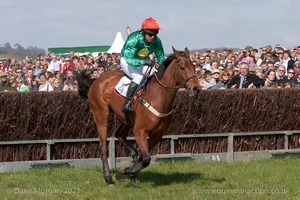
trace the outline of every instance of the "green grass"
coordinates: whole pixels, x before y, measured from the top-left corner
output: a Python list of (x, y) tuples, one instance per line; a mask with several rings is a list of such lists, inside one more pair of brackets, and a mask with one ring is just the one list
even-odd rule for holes
[(207, 199), (300, 199), (300, 174), (299, 170), (300, 162), (300, 158), (289, 157), (284, 159), (270, 159), (246, 162), (235, 162), (231, 163), (221, 162), (200, 162), (192, 161), (171, 163), (163, 162), (153, 165), (145, 169), (139, 174), (137, 184), (132, 186), (128, 177), (119, 174), (118, 171), (113, 171), (113, 176), (116, 183), (115, 188), (108, 188), (102, 178), (102, 169), (98, 168), (92, 168), (86, 169), (66, 167), (48, 168), (35, 169), (25, 172), (6, 173), (0, 174), (0, 196), (1, 200), (8, 199), (82, 199), (140, 199), (144, 200), (151, 199), (155, 200), (160, 199), (181, 199), (179, 200)]

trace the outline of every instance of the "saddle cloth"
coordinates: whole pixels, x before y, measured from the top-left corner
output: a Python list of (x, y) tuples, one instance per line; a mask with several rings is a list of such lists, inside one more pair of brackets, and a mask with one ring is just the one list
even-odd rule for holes
[(127, 76), (123, 76), (115, 87), (115, 91), (119, 94), (124, 97), (126, 97), (126, 92), (127, 94), (128, 87), (131, 81)]

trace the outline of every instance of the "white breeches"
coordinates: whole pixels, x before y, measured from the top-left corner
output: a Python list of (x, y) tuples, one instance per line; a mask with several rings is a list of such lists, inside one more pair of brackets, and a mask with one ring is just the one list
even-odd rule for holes
[[(142, 65), (138, 67), (127, 64), (124, 58), (122, 56), (120, 63), (120, 65), (122, 69), (126, 74), (126, 75), (132, 79), (132, 81), (136, 83), (136, 84), (140, 84), (143, 78), (145, 73), (147, 73), (148, 66), (146, 65)], [(150, 76), (153, 75), (154, 71), (153, 72), (154, 68), (151, 72)]]

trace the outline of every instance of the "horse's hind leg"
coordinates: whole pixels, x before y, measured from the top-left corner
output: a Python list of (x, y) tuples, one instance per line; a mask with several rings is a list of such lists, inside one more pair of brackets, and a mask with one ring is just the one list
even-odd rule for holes
[(130, 127), (124, 124), (121, 124), (118, 128), (116, 132), (115, 131), (115, 135), (118, 139), (124, 146), (129, 153), (130, 155), (133, 159), (133, 163), (135, 163), (137, 161), (137, 157), (138, 153), (136, 149), (132, 144), (131, 142), (126, 139), (127, 136), (129, 132), (130, 128)]
[(101, 145), (101, 158), (103, 165), (103, 175), (106, 182), (109, 186), (113, 185), (114, 184), (110, 171), (107, 158), (107, 154), (108, 150), (107, 145), (107, 124), (109, 112), (102, 112), (100, 111), (96, 112), (92, 110), (93, 111), (94, 119), (96, 124)]

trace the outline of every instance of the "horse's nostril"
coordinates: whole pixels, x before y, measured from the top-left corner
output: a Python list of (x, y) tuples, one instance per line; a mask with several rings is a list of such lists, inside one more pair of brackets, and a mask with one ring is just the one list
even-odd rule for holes
[(196, 87), (194, 87), (193, 90), (193, 92), (198, 94), (199, 93), (199, 89)]
[(190, 90), (190, 96), (198, 96), (198, 95), (200, 92), (198, 88), (196, 87), (192, 88)]

